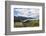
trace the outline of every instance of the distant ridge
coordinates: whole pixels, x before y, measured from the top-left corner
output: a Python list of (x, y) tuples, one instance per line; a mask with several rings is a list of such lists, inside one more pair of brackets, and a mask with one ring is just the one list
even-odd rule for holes
[(19, 17), (14, 16), (14, 21), (20, 21), (28, 19), (35, 19), (30, 17), (28, 18), (29, 17), (18, 16)]

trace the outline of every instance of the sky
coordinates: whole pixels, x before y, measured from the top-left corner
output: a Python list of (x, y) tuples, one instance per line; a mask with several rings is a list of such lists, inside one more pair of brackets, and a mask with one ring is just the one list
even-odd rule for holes
[(38, 18), (39, 16), (39, 9), (31, 8), (33, 9), (29, 8), (14, 8), (14, 16), (18, 16), (16, 17), (20, 16), (29, 17)]

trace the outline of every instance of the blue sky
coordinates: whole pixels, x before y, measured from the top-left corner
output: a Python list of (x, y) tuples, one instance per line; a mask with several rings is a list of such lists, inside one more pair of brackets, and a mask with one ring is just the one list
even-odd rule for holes
[(14, 8), (14, 16), (19, 16), (30, 17), (38, 18), (39, 16), (39, 11), (37, 9), (25, 8)]

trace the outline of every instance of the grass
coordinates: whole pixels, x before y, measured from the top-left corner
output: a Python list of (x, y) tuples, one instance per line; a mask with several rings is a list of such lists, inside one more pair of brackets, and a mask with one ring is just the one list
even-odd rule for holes
[(39, 26), (39, 20), (29, 20), (31, 21), (21, 22), (14, 22), (14, 27), (32, 27)]

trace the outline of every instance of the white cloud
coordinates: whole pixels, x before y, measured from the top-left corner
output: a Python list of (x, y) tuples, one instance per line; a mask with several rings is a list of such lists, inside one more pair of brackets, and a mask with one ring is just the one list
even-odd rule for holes
[(31, 17), (35, 17), (39, 16), (39, 10), (37, 9), (31, 9), (24, 8), (20, 9), (14, 9), (19, 12), (19, 15), (16, 16), (20, 16)]

